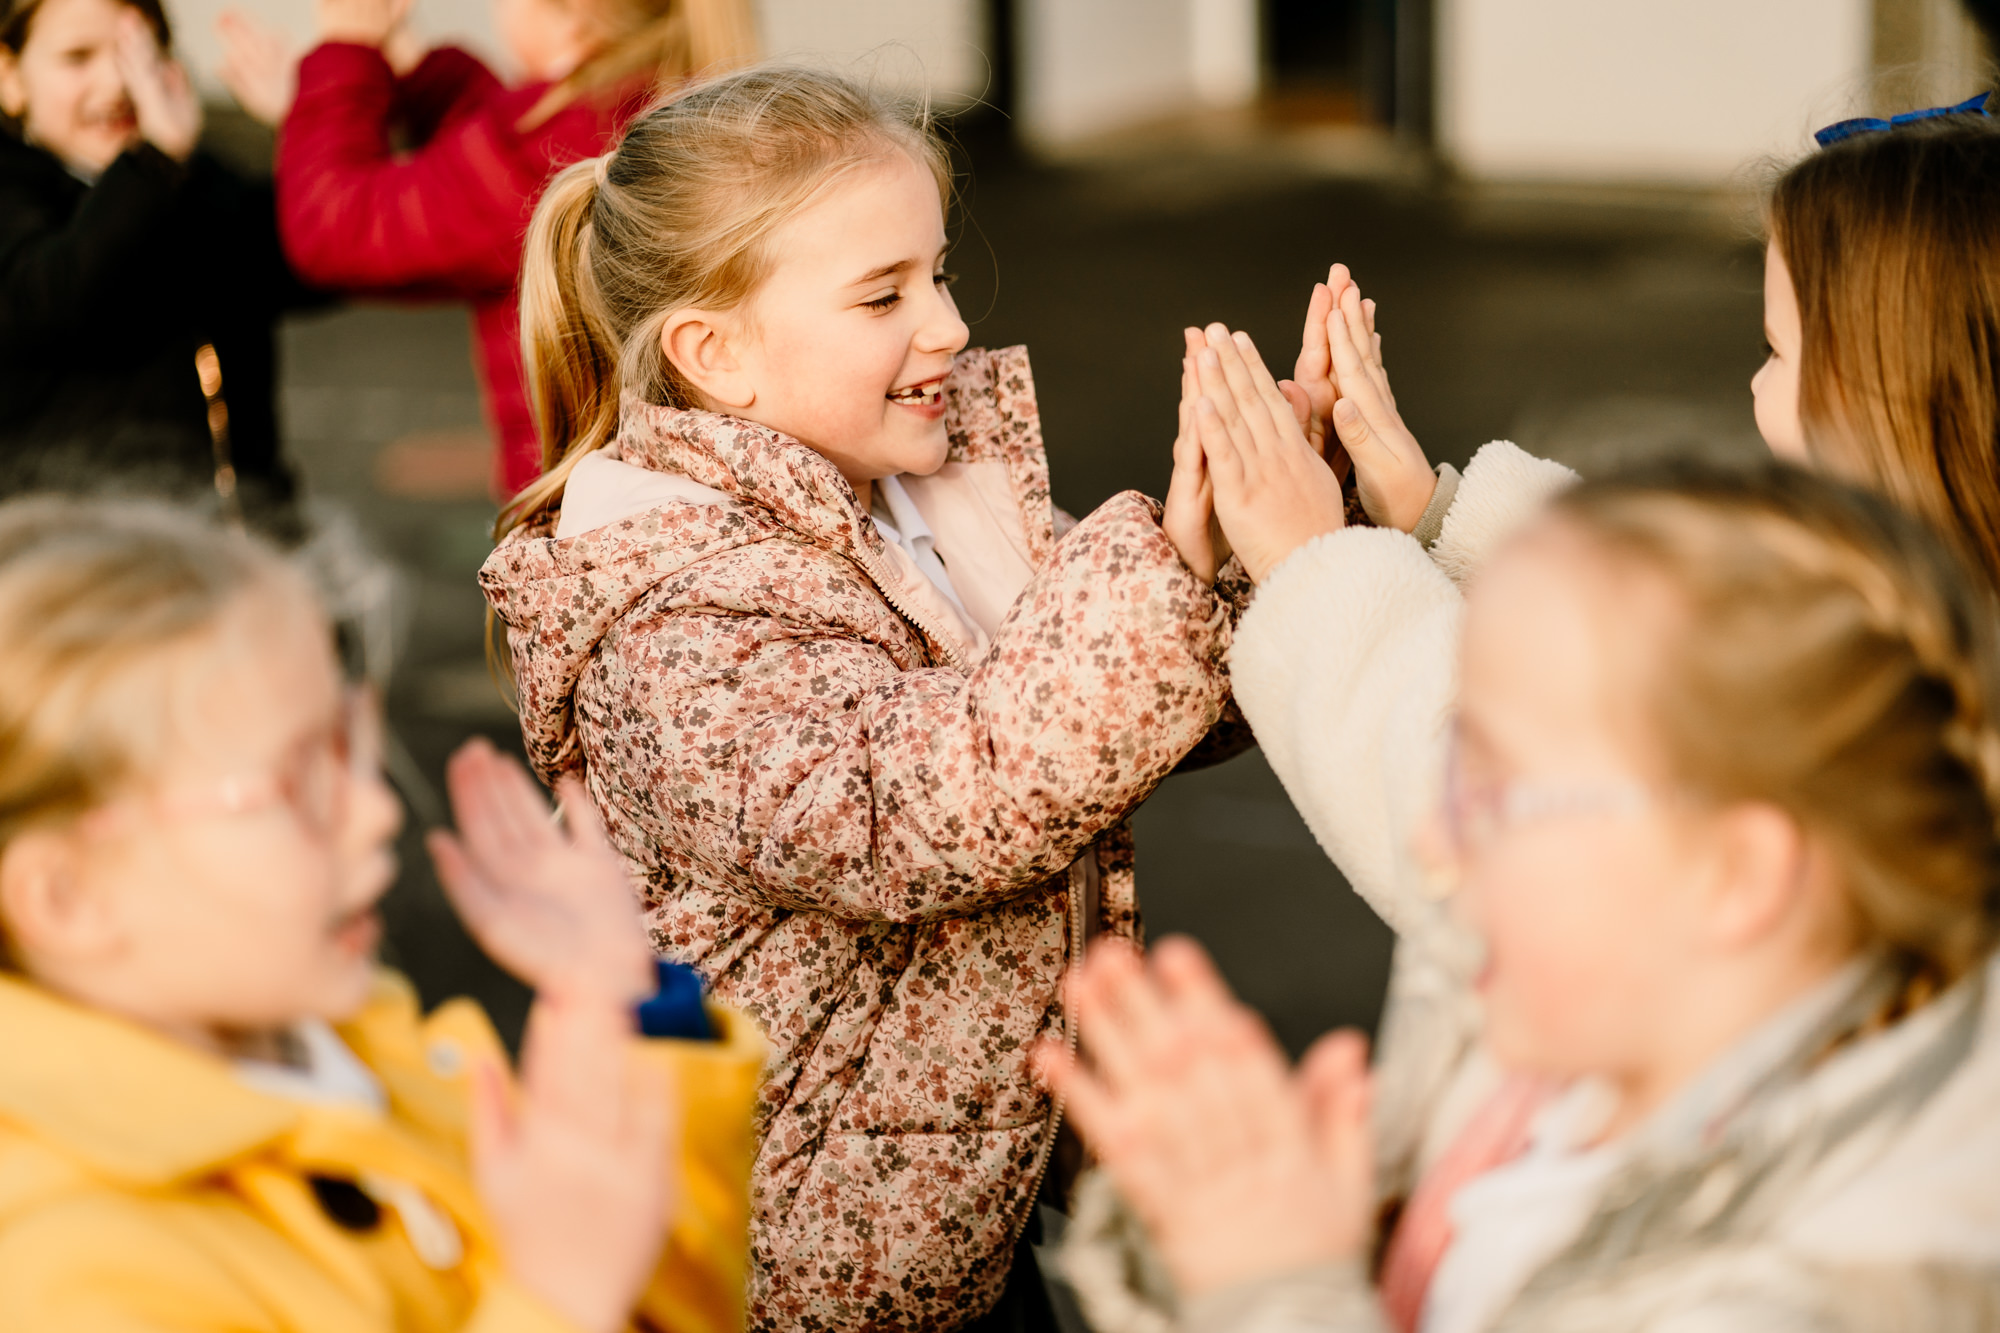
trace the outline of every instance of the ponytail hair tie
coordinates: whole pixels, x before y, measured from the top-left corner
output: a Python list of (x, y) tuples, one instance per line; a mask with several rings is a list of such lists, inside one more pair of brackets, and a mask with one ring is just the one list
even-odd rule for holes
[(607, 185), (609, 169), (615, 150), (603, 154), (595, 160), (594, 178), (597, 188), (601, 190)]

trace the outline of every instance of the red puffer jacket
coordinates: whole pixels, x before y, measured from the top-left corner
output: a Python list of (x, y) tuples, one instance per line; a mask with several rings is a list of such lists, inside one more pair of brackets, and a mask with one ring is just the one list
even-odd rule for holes
[(277, 214), (286, 255), (302, 277), (317, 286), (344, 291), (472, 302), (489, 422), (498, 444), (494, 473), (495, 493), (508, 497), (541, 473), (540, 453), (519, 353), (518, 277), (526, 228), (543, 185), (561, 166), (603, 152), (649, 95), (643, 84), (571, 102), (531, 127), (521, 121), (549, 89), (546, 82), (508, 88), (470, 53), (449, 47), (433, 51), (408, 75), (398, 78), (377, 48), (338, 42), (322, 44), (301, 61), (297, 99), (279, 137), (276, 162)]

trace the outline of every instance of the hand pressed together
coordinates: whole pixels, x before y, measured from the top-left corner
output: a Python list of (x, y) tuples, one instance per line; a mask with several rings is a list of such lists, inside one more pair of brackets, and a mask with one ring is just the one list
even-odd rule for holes
[(1313, 305), (1326, 311), (1319, 327), (1331, 366), (1336, 394), (1329, 415), (1342, 452), (1351, 460), (1361, 504), (1373, 523), (1409, 533), (1421, 519), (1435, 490), (1436, 477), (1421, 447), (1400, 418), (1382, 359), (1382, 340), (1375, 323), (1375, 301), (1364, 300), (1344, 265), (1334, 265), (1327, 286), (1315, 290)]
[(1215, 512), (1213, 488), (1192, 414), (1201, 395), (1193, 360), (1203, 346), (1200, 330), (1188, 329), (1183, 332), (1188, 347), (1182, 361), (1182, 387), (1174, 452), (1174, 468), (1162, 518), (1162, 527), (1187, 566), (1204, 584), (1212, 584), (1221, 566), (1229, 560), (1232, 551)]
[(1254, 580), (1261, 581), (1296, 548), (1312, 538), (1344, 526), (1344, 498), (1341, 481), (1310, 442), (1288, 398), (1268, 372), (1248, 336), (1213, 323), (1204, 333), (1205, 345), (1193, 359), (1201, 396), (1194, 406), (1193, 417), (1212, 484), (1215, 512), (1232, 548)]
[(1317, 1044), (1295, 1074), (1258, 1017), (1234, 999), (1199, 945), (1170, 938), (1153, 948), (1150, 964), (1128, 945), (1109, 941), (1093, 948), (1070, 982), (1087, 1063), (1080, 1063), (1051, 1041), (1036, 1052), (1043, 1078), (1065, 1094), (1074, 1123), (1158, 1246), (1180, 1294), (1192, 1298), (1243, 1282), (1359, 1255), (1369, 1240), (1374, 1205), (1364, 1041), (1354, 1032), (1334, 1033)]

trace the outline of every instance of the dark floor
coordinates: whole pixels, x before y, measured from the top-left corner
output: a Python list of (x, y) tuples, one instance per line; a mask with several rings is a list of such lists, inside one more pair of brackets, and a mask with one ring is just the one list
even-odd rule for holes
[[(1756, 450), (1746, 382), (1761, 355), (1757, 246), (1687, 200), (1496, 199), (1410, 178), (1373, 182), (1312, 175), (1255, 154), (1171, 156), (1056, 170), (975, 146), (957, 251), (958, 295), (978, 344), (1026, 343), (1032, 349), (1058, 502), (1079, 514), (1126, 486), (1160, 493), (1169, 469), (1181, 325), (1219, 319), (1250, 330), (1273, 362), (1289, 365), (1308, 288), (1333, 259), (1347, 261), (1380, 304), (1387, 359), (1406, 418), (1435, 458), (1463, 462), (1480, 442), (1500, 435), (1591, 468), (1635, 453)], [(401, 652), (390, 700), (394, 726), (429, 784), (407, 781), (418, 825), (436, 817), (435, 783), (447, 751), (471, 733), (519, 744), (481, 659), (482, 605), (472, 577), (488, 548), (489, 507), (457, 477), (480, 421), (462, 310), (355, 308), (298, 321), (286, 335), (285, 407), (291, 440), (317, 494), (352, 510), (404, 574)], [(1388, 935), (1321, 855), (1266, 766), (1254, 754), (1207, 772), (1171, 779), (1136, 816), (1141, 894), (1152, 932), (1187, 931), (1209, 944), (1232, 980), (1295, 1049), (1331, 1025), (1373, 1023), (1387, 970)], [(487, 1000), (506, 1025), (522, 998), (461, 936), (439, 896), (412, 832), (403, 881), (389, 903), (391, 951), (432, 1000), (467, 990)]]

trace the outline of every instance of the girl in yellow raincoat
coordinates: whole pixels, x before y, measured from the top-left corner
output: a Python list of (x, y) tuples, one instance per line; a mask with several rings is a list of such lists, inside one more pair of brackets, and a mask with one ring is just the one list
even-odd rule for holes
[(720, 1330), (740, 1326), (759, 1036), (730, 1012), (685, 1005), (676, 1022), (712, 1029), (702, 1038), (643, 1040), (670, 1013), (623, 876), (579, 791), (569, 792), (570, 832), (557, 828), (524, 773), (480, 744), (460, 753), (449, 776), (461, 833), (434, 833), (431, 846), (452, 897), (485, 948), (538, 990), (517, 1084), (482, 1013), (461, 1001), (422, 1019), (407, 983), (375, 966), (376, 902), (392, 881), (400, 809), (372, 763), (366, 702), (342, 687), (326, 623), (303, 582), (264, 546), (155, 508), (44, 501), (0, 505), (0, 1169), (0, 1327), (12, 1333), (614, 1333), (618, 1330)]

